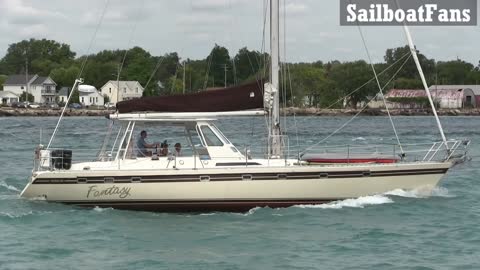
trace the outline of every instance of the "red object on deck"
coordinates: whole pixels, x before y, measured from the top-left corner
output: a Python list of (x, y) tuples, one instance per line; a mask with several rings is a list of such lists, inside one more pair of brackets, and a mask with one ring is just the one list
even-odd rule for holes
[(388, 164), (396, 163), (401, 159), (397, 157), (392, 155), (372, 154), (368, 155), (358, 154), (350, 154), (328, 153), (313, 153), (309, 154), (305, 154), (301, 159), (310, 163), (337, 164), (346, 164), (350, 163), (357, 164), (367, 163)]

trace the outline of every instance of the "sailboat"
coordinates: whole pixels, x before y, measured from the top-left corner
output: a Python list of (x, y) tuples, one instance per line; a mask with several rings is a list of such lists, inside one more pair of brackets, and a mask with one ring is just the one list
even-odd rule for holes
[[(290, 157), (288, 139), (281, 129), (279, 102), (279, 0), (271, 0), (271, 26), (270, 37), (271, 49), (270, 78), (268, 82), (258, 81), (229, 89), (215, 90), (185, 95), (148, 98), (119, 102), (115, 113), (108, 117), (121, 126), (110, 151), (104, 145), (94, 162), (72, 162), (75, 151), (64, 149), (53, 149), (51, 145), (57, 131), (61, 117), (47, 147), (37, 147), (34, 167), (30, 180), (20, 195), (25, 198), (41, 198), (47, 201), (89, 207), (110, 207), (118, 209), (148, 211), (246, 211), (255, 207), (286, 207), (302, 204), (320, 204), (332, 201), (384, 193), (397, 189), (410, 190), (421, 189), (432, 190), (455, 163), (466, 155), (466, 142), (446, 139), (432, 101), (429, 95), (442, 136), (443, 141), (433, 143), (422, 158), (410, 161), (405, 153), (391, 155), (373, 160), (349, 152), (341, 155), (342, 159), (322, 156), (320, 152)], [(264, 157), (256, 158), (234, 145), (215, 124), (216, 119), (228, 117), (257, 116), (268, 116), (268, 140)], [(163, 154), (154, 148), (147, 153), (138, 144), (143, 129), (154, 125), (161, 126), (163, 130), (174, 128), (181, 131), (191, 152)], [(409, 38), (413, 56), (419, 66), (413, 43)], [(82, 79), (76, 79), (74, 89), (82, 85)]]

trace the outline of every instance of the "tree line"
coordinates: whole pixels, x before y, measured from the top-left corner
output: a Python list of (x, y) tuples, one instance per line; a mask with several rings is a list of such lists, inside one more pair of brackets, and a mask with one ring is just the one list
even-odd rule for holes
[[(225, 47), (215, 44), (208, 56), (201, 60), (183, 59), (175, 52), (167, 53), (161, 56), (155, 56), (140, 47), (136, 47), (126, 50), (105, 50), (94, 54), (77, 57), (76, 53), (72, 51), (69, 45), (50, 40), (29, 39), (10, 45), (5, 56), (0, 61), (0, 86), (4, 83), (8, 75), (24, 74), (28, 65), (29, 74), (37, 74), (41, 76), (50, 76), (60, 87), (72, 85), (74, 81), (80, 74), (87, 84), (100, 88), (109, 80), (119, 80), (139, 81), (145, 88), (144, 96), (169, 95), (196, 92), (209, 88), (216, 88), (241, 84), (253, 80), (268, 77), (269, 54), (242, 47), (234, 56)], [(409, 89), (423, 89), (414, 61), (410, 56), (410, 49), (406, 46), (386, 50), (383, 62), (371, 65), (363, 60), (343, 62), (338, 61), (303, 63), (283, 63), (281, 70), (281, 97), (283, 101), (292, 106), (331, 107), (343, 107), (343, 97), (348, 96), (347, 103), (354, 107), (360, 102), (369, 100), (379, 92), (379, 85), (386, 93), (390, 88)], [(480, 67), (459, 59), (448, 61), (436, 61), (417, 51), (428, 84), (477, 84), (480, 80)], [(373, 68), (378, 75), (378, 83), (374, 77)]]

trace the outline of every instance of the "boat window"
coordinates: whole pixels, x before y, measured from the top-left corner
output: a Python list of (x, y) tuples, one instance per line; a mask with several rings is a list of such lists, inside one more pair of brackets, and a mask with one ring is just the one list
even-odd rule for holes
[(216, 125), (212, 125), (215, 130), (216, 130), (217, 134), (219, 134), (222, 139), (228, 144), (232, 144), (225, 136)]
[(201, 130), (203, 134), (205, 141), (208, 146), (223, 146), (224, 144), (210, 128), (211, 127), (205, 126), (201, 126)]
[(204, 145), (200, 137), (200, 135), (196, 128), (194, 127), (186, 127), (186, 135), (189, 139), (191, 143), (191, 145), (195, 147), (199, 147), (204, 146)]

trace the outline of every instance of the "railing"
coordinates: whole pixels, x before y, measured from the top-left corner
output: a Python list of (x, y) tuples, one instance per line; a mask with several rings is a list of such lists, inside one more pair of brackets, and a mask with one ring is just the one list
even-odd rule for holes
[(347, 161), (352, 161), (357, 158), (368, 157), (383, 159), (381, 158), (395, 160), (395, 162), (428, 162), (437, 161), (444, 162), (452, 159), (465, 158), (468, 151), (469, 141), (457, 140), (450, 140), (445, 143), (441, 142), (414, 144), (405, 144), (401, 147), (398, 145), (385, 144), (373, 145), (347, 145), (325, 146), (318, 146), (310, 149), (301, 155), (304, 156), (310, 155), (311, 156), (325, 154), (336, 154), (338, 157), (346, 159)]
[[(312, 155), (332, 154), (347, 161), (343, 163), (353, 163), (354, 159), (371, 157), (391, 159), (399, 163), (406, 162), (461, 161), (466, 159), (470, 141), (452, 140), (445, 143), (441, 142), (418, 144), (408, 144), (402, 145), (403, 153), (398, 145), (352, 145), (318, 146), (304, 153), (294, 149), (290, 149), (287, 138), (283, 138), (285, 145), (281, 158), (272, 159), (268, 154), (269, 149), (266, 145), (260, 146), (244, 145), (240, 150), (243, 155), (229, 156), (214, 156), (214, 162), (234, 163), (238, 166), (248, 167), (256, 164), (252, 161), (256, 156), (267, 160), (266, 165), (289, 166), (293, 164), (307, 164), (305, 156)], [(136, 149), (120, 149), (116, 151), (99, 151), (99, 149), (77, 149), (72, 151), (61, 149), (52, 149), (48, 151), (37, 148), (35, 152), (34, 165), (35, 171), (69, 170), (72, 164), (83, 162), (110, 162), (111, 169), (121, 169), (127, 160), (142, 160), (142, 156), (138, 158)], [(212, 159), (209, 154), (185, 146), (182, 150), (182, 157), (171, 154), (167, 156), (158, 156), (146, 157), (154, 160), (167, 161), (166, 163), (159, 162), (159, 169), (200, 169), (212, 166)]]
[(41, 94), (44, 95), (56, 95), (56, 91), (54, 90), (41, 90)]

